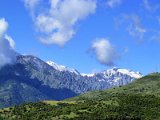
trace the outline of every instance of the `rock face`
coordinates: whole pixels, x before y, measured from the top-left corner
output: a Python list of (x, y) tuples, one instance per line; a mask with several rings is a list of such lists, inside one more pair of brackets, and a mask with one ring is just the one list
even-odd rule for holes
[[(96, 84), (99, 84), (99, 88), (97, 89), (105, 89), (110, 88), (116, 86), (120, 86), (125, 85), (130, 83), (134, 80), (142, 77), (141, 73), (137, 72), (134, 72), (130, 70), (124, 69), (115, 68), (107, 70), (106, 70), (102, 72), (93, 74), (86, 75), (88, 74), (82, 74), (85, 78), (91, 80), (89, 81), (93, 81), (97, 83)], [(92, 83), (94, 84), (96, 83)]]
[(38, 58), (37, 57), (28, 55), (28, 56), (19, 55), (17, 58), (16, 63), (11, 65), (7, 65), (1, 68), (0, 69), (0, 107), (6, 107), (14, 105), (16, 105), (27, 102), (33, 102), (45, 100), (62, 100), (66, 98), (72, 97), (85, 92), (92, 90), (101, 90), (110, 88), (114, 86), (118, 86), (125, 85), (131, 82), (135, 79), (140, 78), (142, 75), (139, 73), (131, 71), (125, 69), (121, 69), (115, 68), (98, 73), (89, 75), (85, 74), (80, 74), (77, 70), (73, 69), (60, 65), (57, 64), (51, 61), (45, 62)]

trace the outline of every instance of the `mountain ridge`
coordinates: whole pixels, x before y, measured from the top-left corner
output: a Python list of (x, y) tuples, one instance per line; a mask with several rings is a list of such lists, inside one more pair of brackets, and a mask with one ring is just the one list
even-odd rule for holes
[[(61, 100), (75, 96), (89, 91), (96, 90), (102, 90), (114, 87), (115, 86), (120, 86), (125, 85), (135, 80), (135, 78), (131, 77), (131, 76), (119, 73), (113, 74), (106, 76), (107, 74), (98, 73), (95, 77), (92, 77), (82, 76), (77, 70), (75, 74), (75, 72), (68, 70), (68, 68), (63, 71), (57, 69), (40, 59), (34, 56), (29, 55), (25, 56), (23, 55), (19, 55), (18, 54), (17, 59), (15, 64), (7, 65), (1, 68), (0, 71), (0, 97), (0, 106), (2, 107), (6, 107), (23, 103), (29, 102), (33, 102), (45, 100)], [(118, 79), (117, 82), (113, 80)], [(3, 101), (8, 101), (6, 102)]]
[(110, 71), (116, 72), (114, 71), (120, 72), (120, 73), (129, 75), (137, 79), (143, 76), (140, 72), (135, 72), (129, 69), (125, 69), (114, 67), (110, 69), (104, 70), (100, 72), (91, 73), (85, 74), (87, 73), (82, 73), (78, 72), (78, 70), (73, 68), (67, 67), (63, 65), (60, 65), (51, 60), (49, 60), (45, 62), (54, 68), (60, 71), (67, 71), (82, 75), (83, 76), (93, 77), (95, 75), (99, 73), (112, 72)]

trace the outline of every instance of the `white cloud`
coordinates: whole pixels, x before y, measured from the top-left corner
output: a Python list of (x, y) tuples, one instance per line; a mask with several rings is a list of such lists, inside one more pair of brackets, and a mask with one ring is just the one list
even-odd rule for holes
[(6, 33), (4, 38), (9, 41), (10, 47), (13, 49), (15, 49), (15, 44), (14, 40), (8, 35)]
[(108, 7), (113, 8), (116, 6), (120, 5), (122, 2), (122, 0), (107, 0), (106, 4), (107, 4)]
[(6, 22), (4, 18), (3, 18), (1, 19), (0, 20), (0, 38), (1, 40), (4, 36), (5, 31), (6, 32), (8, 27), (8, 23)]
[(15, 44), (12, 38), (5, 34), (7, 30), (8, 26), (8, 24), (3, 17), (1, 20), (0, 18), (0, 67), (4, 66), (2, 65), (13, 63), (15, 59), (15, 53), (14, 48)]
[[(94, 13), (96, 8), (96, 1), (94, 0), (50, 0), (49, 4), (50, 6), (50, 8), (44, 12), (37, 13), (39, 14), (37, 15), (33, 15), (35, 16), (34, 21), (37, 31), (40, 33), (39, 40), (44, 43), (47, 44), (56, 44), (60, 46), (62, 46), (72, 38), (75, 33), (76, 33), (74, 28), (77, 22), (85, 18), (90, 14)], [(32, 7), (29, 6), (28, 8), (33, 12), (35, 9), (33, 11)], [(33, 1), (31, 0), (26, 0), (29, 1)]]
[(98, 61), (102, 64), (109, 66), (113, 66), (115, 61), (116, 60), (117, 60), (119, 56), (111, 43), (106, 39), (102, 38), (103, 39), (98, 39), (92, 43), (91, 50), (92, 50), (92, 54), (96, 54), (95, 55)]

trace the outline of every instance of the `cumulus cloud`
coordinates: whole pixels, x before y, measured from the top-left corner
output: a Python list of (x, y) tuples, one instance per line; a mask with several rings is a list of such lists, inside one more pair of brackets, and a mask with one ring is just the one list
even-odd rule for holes
[(122, 0), (107, 0), (106, 4), (107, 4), (108, 7), (113, 8), (116, 6), (120, 5), (122, 2)]
[(102, 38), (103, 39), (98, 39), (92, 43), (91, 50), (92, 54), (94, 54), (99, 62), (104, 65), (111, 66), (116, 65), (114, 64), (115, 60), (117, 60), (119, 56), (112, 44), (106, 39)]
[(0, 38), (1, 40), (4, 36), (5, 31), (6, 32), (8, 27), (8, 23), (6, 22), (4, 18), (3, 18), (1, 19), (0, 20)]
[[(75, 28), (74, 28), (77, 22), (83, 19), (84, 19), (90, 14), (94, 13), (96, 9), (96, 1), (94, 0), (50, 0), (49, 3), (50, 8), (44, 11), (46, 12), (36, 12), (39, 14), (34, 15), (34, 18), (33, 18), (36, 29), (40, 34), (39, 39), (40, 41), (46, 44), (56, 44), (60, 46), (62, 46), (71, 39), (76, 32), (75, 33)], [(27, 6), (28, 10), (29, 8), (32, 14), (33, 13), (35, 12), (35, 9), (34, 9), (40, 0), (33, 0), (34, 2), (31, 0), (24, 0), (25, 6)]]
[(5, 34), (7, 30), (8, 26), (8, 24), (3, 17), (1, 20), (0, 18), (0, 67), (4, 66), (2, 65), (13, 63), (15, 60), (15, 52), (14, 50), (15, 44), (12, 38), (9, 36)]

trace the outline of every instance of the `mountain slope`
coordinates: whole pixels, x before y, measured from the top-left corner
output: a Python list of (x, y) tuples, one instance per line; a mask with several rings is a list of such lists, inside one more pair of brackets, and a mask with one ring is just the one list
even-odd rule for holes
[[(27, 102), (34, 102), (49, 99), (50, 101), (50, 99), (54, 100), (54, 99), (58, 100), (74, 96), (77, 94), (66, 88), (58, 88), (60, 89), (52, 88), (44, 84), (43, 79), (43, 75), (40, 71), (35, 73), (34, 74), (34, 69), (28, 68), (30, 66), (25, 65), (17, 63), (17, 64), (10, 66), (11, 65), (6, 66), (0, 70), (0, 107), (6, 107), (14, 105), (21, 104)], [(36, 78), (32, 76), (35, 75), (38, 74)], [(28, 72), (27, 68), (28, 69), (30, 70)], [(41, 77), (41, 79), (39, 78), (38, 77)]]
[[(38, 58), (34, 56), (28, 55), (27, 56), (19, 55), (17, 58), (16, 63), (11, 65), (7, 65), (1, 68), (0, 71), (0, 107), (6, 107), (14, 105), (18, 105), (22, 103), (31, 102), (35, 102), (45, 100), (61, 100), (75, 96), (88, 91), (97, 90), (102, 90), (110, 88), (114, 86), (118, 86), (125, 85), (131, 82), (137, 78), (137, 77), (131, 75), (135, 74), (139, 77), (141, 77), (142, 76), (138, 73), (132, 71), (126, 70), (127, 72), (123, 73), (119, 71), (123, 69), (118, 69), (116, 68), (102, 72), (94, 74), (95, 75), (91, 77), (87, 76), (82, 76), (77, 70), (62, 66), (59, 65), (50, 61), (51, 62), (45, 62)], [(125, 70), (124, 68), (123, 71)]]

